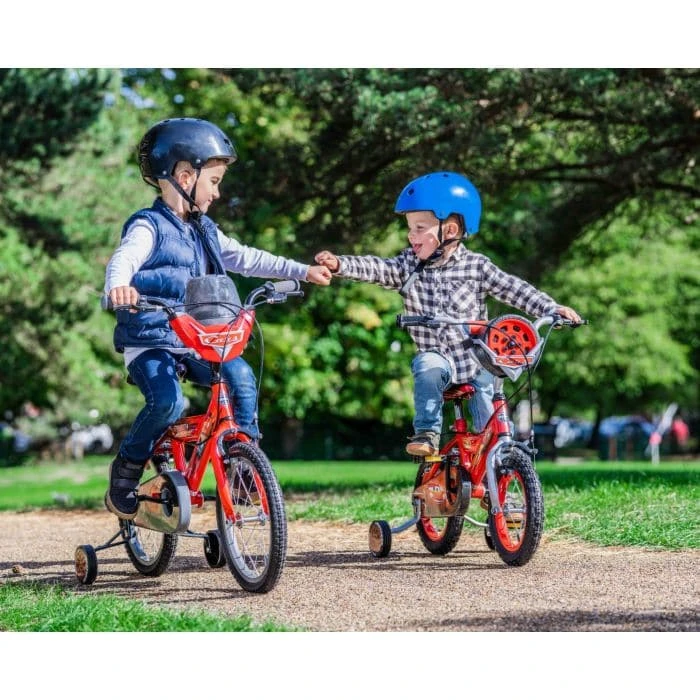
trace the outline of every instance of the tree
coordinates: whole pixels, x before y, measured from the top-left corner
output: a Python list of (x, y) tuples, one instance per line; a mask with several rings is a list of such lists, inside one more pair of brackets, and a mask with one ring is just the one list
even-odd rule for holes
[[(393, 218), (393, 204), (404, 183), (423, 172), (446, 169), (465, 172), (484, 194), (486, 242), (478, 244), (533, 281), (554, 267), (587, 225), (611, 214), (626, 200), (652, 201), (653, 193), (663, 192), (679, 201), (679, 219), (689, 211), (700, 192), (695, 164), (700, 138), (698, 127), (699, 70), (518, 70), (436, 69), (422, 70), (329, 70), (228, 71), (238, 85), (269, 106), (270, 132), (283, 134), (290, 118), (296, 127), (292, 137), (253, 141), (243, 211), (264, 199), (272, 211), (295, 213), (298, 242), (314, 250), (330, 241), (346, 250), (384, 230)], [(247, 124), (241, 123), (241, 134), (247, 136)]]
[(638, 222), (639, 202), (632, 201), (618, 211), (612, 225), (593, 225), (570, 250), (566, 262), (550, 277), (551, 286), (568, 299), (589, 318), (591, 325), (571, 333), (556, 333), (542, 361), (538, 379), (545, 411), (550, 415), (563, 409), (564, 414), (590, 412), (598, 424), (603, 417), (616, 413), (661, 413), (671, 400), (687, 407), (698, 406), (700, 399), (698, 385), (698, 310), (700, 306), (700, 231), (692, 222), (679, 225), (661, 202), (643, 227)]

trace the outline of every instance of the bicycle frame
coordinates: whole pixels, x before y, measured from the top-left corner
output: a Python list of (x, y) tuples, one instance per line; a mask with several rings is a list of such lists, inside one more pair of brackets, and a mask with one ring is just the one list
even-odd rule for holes
[[(575, 323), (552, 314), (541, 317), (533, 323), (518, 315), (505, 315), (488, 322), (445, 316), (423, 316), (398, 314), (398, 327), (419, 326), (438, 328), (443, 325), (461, 326), (479, 364), (494, 376), (493, 411), (481, 433), (469, 433), (463, 402), (473, 396), (476, 389), (470, 384), (451, 385), (443, 393), (443, 400), (454, 404), (455, 420), (449, 430), (452, 434), (436, 455), (415, 456), (419, 469), (412, 497), (413, 518), (393, 528), (384, 520), (372, 521), (369, 534), (370, 551), (377, 557), (386, 557), (391, 549), (391, 536), (416, 525), (424, 545), (432, 554), (446, 554), (455, 546), (461, 534), (462, 519), (483, 528), (489, 548), (496, 549), (503, 560), (512, 566), (527, 563), (537, 547), (542, 530), (543, 512), (541, 489), (534, 466), (535, 451), (531, 445), (514, 440), (504, 386), (505, 378), (515, 381), (525, 370), (529, 374), (535, 368), (548, 336), (541, 338), (538, 331), (544, 324), (554, 327), (586, 325), (585, 319)], [(481, 499), (482, 506), (489, 510), (487, 521), (481, 522), (466, 515), (473, 498)], [(527, 494), (525, 504), (526, 512), (508, 497), (512, 486), (515, 493)], [(433, 523), (434, 518), (446, 524), (440, 528)], [(514, 529), (520, 533), (511, 539), (510, 534)]]
[[(205, 499), (200, 489), (208, 464), (211, 463), (225, 514), (227, 519), (232, 522), (238, 518), (230, 495), (229, 484), (223, 460), (225, 455), (225, 441), (232, 439), (241, 442), (250, 442), (250, 438), (245, 434), (240, 432), (234, 417), (228, 386), (222, 377), (217, 363), (212, 363), (214, 375), (211, 387), (211, 397), (205, 413), (180, 419), (170, 426), (156, 444), (153, 454), (172, 456), (175, 468), (182, 473), (189, 487), (192, 506), (202, 507)], [(262, 503), (263, 510), (267, 514), (267, 505)], [(188, 447), (193, 448), (188, 458), (187, 451)]]
[[(503, 390), (503, 379), (495, 377), (495, 391), (493, 403), (494, 411), (481, 433), (469, 433), (464, 413), (463, 401), (473, 393), (473, 389), (461, 395), (453, 396), (447, 395), (445, 399), (453, 401), (455, 413), (455, 423), (449, 428), (454, 434), (440, 450), (439, 455), (447, 457), (456, 450), (459, 457), (459, 466), (471, 481), (471, 498), (483, 498), (487, 491), (493, 494), (497, 493), (496, 467), (500, 454), (513, 448), (514, 442), (510, 424), (509, 409)], [(506, 531), (507, 527), (498, 499), (493, 499), (490, 506), (496, 528)], [(441, 465), (439, 461), (432, 469), (437, 472)], [(486, 489), (484, 484), (486, 478)]]
[[(184, 417), (169, 426), (156, 443), (152, 455), (172, 459), (175, 468), (183, 475), (189, 489), (191, 505), (202, 508), (205, 499), (200, 489), (208, 464), (212, 464), (223, 511), (229, 523), (239, 520), (234, 508), (224, 463), (226, 442), (251, 442), (250, 438), (240, 431), (234, 416), (229, 389), (221, 374), (222, 362), (231, 360), (240, 355), (246, 347), (255, 319), (254, 307), (260, 303), (278, 303), (293, 295), (301, 296), (298, 282), (285, 281), (276, 283), (268, 283), (250, 293), (243, 308), (237, 310), (236, 319), (231, 323), (205, 326), (186, 313), (171, 308), (159, 301), (146, 297), (142, 299), (141, 310), (166, 311), (171, 326), (186, 346), (195, 349), (202, 359), (209, 360), (212, 370), (211, 396), (206, 412), (200, 415)], [(256, 485), (262, 494), (261, 506), (265, 515), (269, 515), (269, 506), (262, 485), (255, 474)], [(103, 300), (103, 308), (109, 308), (109, 300)], [(186, 454), (189, 446), (191, 453)]]

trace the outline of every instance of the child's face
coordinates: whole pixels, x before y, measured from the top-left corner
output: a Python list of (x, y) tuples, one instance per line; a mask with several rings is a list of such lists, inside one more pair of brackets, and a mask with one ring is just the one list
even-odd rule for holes
[(422, 211), (417, 212), (408, 212), (406, 215), (409, 231), (408, 232), (408, 240), (415, 254), (419, 259), (424, 260), (428, 259), (435, 251), (439, 244), (438, 235), (439, 221), (432, 212)]
[(201, 169), (200, 176), (196, 183), (195, 200), (197, 206), (202, 213), (206, 213), (212, 203), (220, 197), (219, 186), (223, 178), (226, 171), (226, 164), (213, 162), (212, 164), (207, 164)]

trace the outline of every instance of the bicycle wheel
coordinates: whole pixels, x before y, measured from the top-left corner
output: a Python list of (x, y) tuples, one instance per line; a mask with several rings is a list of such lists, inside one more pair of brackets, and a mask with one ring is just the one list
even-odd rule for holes
[[(451, 516), (449, 517), (421, 517), (416, 524), (417, 530), (422, 543), (429, 552), (436, 555), (445, 555), (454, 549), (461, 536), (465, 519), (460, 516)], [(430, 466), (420, 465), (415, 484), (415, 489), (422, 485), (430, 470)]]
[(524, 565), (532, 558), (539, 544), (544, 527), (544, 501), (540, 482), (530, 457), (518, 449), (514, 449), (504, 460), (497, 472), (497, 492), (498, 502), (503, 511), (503, 517), (488, 516), (488, 529), (496, 551), (505, 563), (514, 566)]
[(132, 521), (120, 520), (120, 525), (125, 535), (126, 543), (126, 550), (130, 560), (138, 572), (144, 575), (156, 577), (161, 575), (168, 567), (176, 551), (178, 536), (174, 534), (168, 534), (136, 526)]
[(217, 492), (217, 524), (225, 557), (232, 574), (242, 588), (249, 592), (264, 593), (273, 589), (280, 577), (286, 560), (287, 540), (287, 527), (283, 496), (272, 467), (262, 449), (248, 443), (235, 443), (228, 449), (228, 465), (226, 470), (230, 492), (235, 511), (234, 522), (227, 520), (221, 501), (221, 496)]

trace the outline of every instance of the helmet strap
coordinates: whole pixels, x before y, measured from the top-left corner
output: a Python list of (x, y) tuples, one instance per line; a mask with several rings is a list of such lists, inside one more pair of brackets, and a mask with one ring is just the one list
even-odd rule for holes
[(167, 180), (185, 200), (190, 206), (190, 215), (195, 216), (199, 214), (197, 206), (195, 200), (197, 182), (200, 176), (201, 170), (196, 167), (194, 170), (196, 177), (194, 186), (189, 194), (184, 190), (174, 177), (170, 175), (166, 178)]
[(428, 264), (436, 261), (443, 257), (446, 247), (455, 243), (460, 243), (464, 238), (464, 234), (455, 239), (443, 240), (442, 227), (442, 222), (440, 220), (438, 234), (438, 245), (435, 251), (425, 260), (420, 260), (399, 291), (400, 295), (405, 297), (419, 275), (426, 266)]

